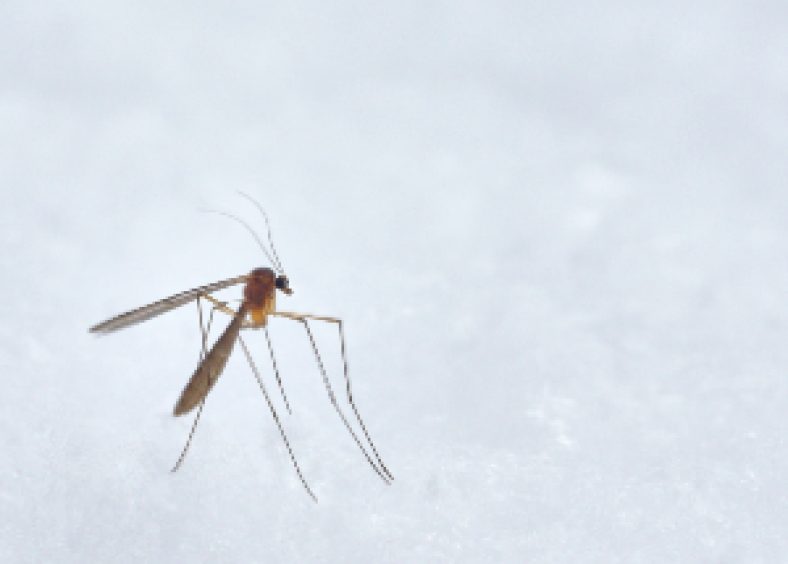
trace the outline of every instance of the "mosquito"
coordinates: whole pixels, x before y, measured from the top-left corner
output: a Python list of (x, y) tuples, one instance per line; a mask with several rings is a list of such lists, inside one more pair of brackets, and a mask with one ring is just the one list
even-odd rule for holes
[[(90, 333), (104, 335), (143, 322), (194, 301), (197, 305), (202, 341), (200, 360), (196, 369), (183, 390), (173, 410), (173, 416), (182, 416), (197, 408), (187, 440), (172, 470), (177, 471), (182, 464), (189, 449), (208, 394), (222, 373), (236, 343), (240, 343), (241, 348), (267, 404), (297, 475), (309, 496), (317, 503), (316, 497), (302, 471), (273, 402), (241, 332), (248, 329), (263, 331), (276, 380), (287, 411), (292, 412), (284, 391), (268, 329), (268, 318), (275, 317), (295, 321), (303, 325), (313, 352), (316, 363), (329, 399), (342, 423), (370, 466), (385, 484), (390, 484), (394, 478), (383, 461), (370, 435), (353, 398), (348, 366), (343, 321), (337, 317), (276, 310), (277, 291), (290, 296), (293, 292), (274, 245), (268, 216), (260, 204), (249, 195), (239, 192), (258, 209), (264, 219), (270, 251), (249, 224), (232, 214), (216, 212), (242, 224), (252, 235), (272, 267), (257, 267), (249, 273), (190, 289), (118, 315), (91, 327)], [(362, 442), (339, 403), (329, 378), (310, 325), (310, 321), (334, 324), (338, 330), (346, 398), (364, 438)], [(211, 348), (207, 350), (208, 335), (216, 311), (229, 315), (232, 320)], [(238, 308), (234, 310), (227, 303), (214, 297), (213, 292), (243, 284), (243, 298)], [(212, 305), (207, 326), (204, 323), (202, 300)]]

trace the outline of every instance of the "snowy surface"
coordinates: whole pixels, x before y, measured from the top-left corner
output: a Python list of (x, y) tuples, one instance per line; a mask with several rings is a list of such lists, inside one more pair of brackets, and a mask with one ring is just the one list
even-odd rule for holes
[[(36, 2), (5, 0), (0, 6), (0, 273), (0, 562), (785, 562), (788, 558), (788, 76), (785, 2), (550, 3), (508, 2)], [(237, 350), (210, 399), (182, 471), (170, 474), (191, 422), (170, 417), (172, 406), (198, 360), (199, 334), (193, 305), (114, 335), (96, 339), (86, 328), (108, 316), (188, 288), (245, 272), (266, 262), (244, 229), (201, 208), (229, 210), (262, 225), (237, 189), (248, 190), (268, 207), (282, 260), (296, 291), (280, 307), (344, 317), (357, 401), (396, 481), (388, 488), (371, 472), (332, 411), (300, 327), (281, 320), (271, 326), (294, 414), (285, 418), (291, 441), (321, 503), (313, 505), (297, 480), (259, 391)], [(332, 328), (316, 329), (333, 377), (339, 382), (338, 346)], [(247, 336), (273, 390), (262, 334)]]

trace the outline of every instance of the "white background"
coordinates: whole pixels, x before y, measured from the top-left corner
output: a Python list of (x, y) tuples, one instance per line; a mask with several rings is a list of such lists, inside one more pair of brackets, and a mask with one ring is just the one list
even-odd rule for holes
[[(788, 558), (788, 228), (788, 43), (786, 2), (268, 2), (6, 2), (0, 8), (0, 556), (2, 562), (781, 562)], [(212, 394), (182, 471), (169, 473), (188, 432), (190, 418), (173, 419), (170, 409), (197, 362), (199, 335), (194, 304), (104, 339), (88, 334), (87, 327), (114, 314), (185, 289), (246, 272), (267, 262), (242, 227), (201, 208), (231, 211), (263, 227), (238, 188), (256, 196), (270, 212), (277, 246), (296, 294), (278, 301), (282, 308), (344, 317), (356, 398), (396, 481), (388, 488), (372, 473), (333, 413), (301, 328), (282, 320), (270, 324), (294, 414), (284, 418), (295, 451), (321, 502), (316, 506), (304, 493), (239, 349)], [(338, 345), (332, 327), (315, 327), (333, 378), (339, 383)], [(247, 335), (270, 387), (275, 392), (262, 334)], [(241, 297), (237, 287), (220, 294), (230, 300)]]

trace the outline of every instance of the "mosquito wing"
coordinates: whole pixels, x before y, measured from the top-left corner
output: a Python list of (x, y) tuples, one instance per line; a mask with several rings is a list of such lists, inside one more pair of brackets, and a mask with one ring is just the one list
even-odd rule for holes
[(93, 333), (106, 334), (147, 320), (176, 308), (189, 302), (204, 294), (223, 289), (246, 281), (247, 275), (240, 276), (206, 285), (182, 292), (136, 309), (118, 315), (110, 319), (91, 327), (89, 331)]
[(224, 369), (238, 336), (246, 314), (246, 307), (242, 305), (227, 328), (198, 366), (191, 378), (183, 390), (174, 410), (174, 416), (186, 414), (203, 400), (216, 382)]

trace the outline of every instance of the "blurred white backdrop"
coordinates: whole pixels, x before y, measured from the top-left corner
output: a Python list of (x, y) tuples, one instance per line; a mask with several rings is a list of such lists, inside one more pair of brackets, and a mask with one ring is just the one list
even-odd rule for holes
[[(788, 448), (787, 161), (788, 133), (787, 7), (783, 2), (554, 3), (512, 2), (136, 2), (7, 2), (0, 5), (0, 249), (0, 367), (0, 561), (16, 562), (780, 562), (788, 555)], [(179, 474), (169, 474), (191, 422), (170, 417), (171, 407), (198, 360), (199, 334), (193, 305), (100, 340), (86, 333), (92, 323), (166, 295), (266, 265), (252, 239), (238, 225), (199, 209), (229, 210), (263, 226), (237, 189), (248, 191), (267, 206), (281, 257), (296, 293), (280, 307), (344, 317), (356, 398), (396, 481), (388, 488), (372, 474), (332, 411), (300, 327), (274, 320), (271, 329), (294, 412), (284, 423), (320, 502), (316, 507), (302, 490), (257, 388), (238, 350), (209, 400), (189, 456)], [(338, 347), (331, 327), (317, 332), (333, 376), (340, 383)], [(262, 334), (248, 337), (272, 387)]]

